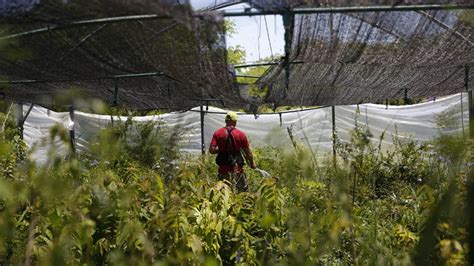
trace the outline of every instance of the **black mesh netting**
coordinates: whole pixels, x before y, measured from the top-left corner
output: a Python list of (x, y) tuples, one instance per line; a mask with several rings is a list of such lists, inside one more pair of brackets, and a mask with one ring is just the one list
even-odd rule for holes
[[(55, 105), (55, 96), (61, 95), (72, 88), (89, 97), (99, 97), (110, 103), (116, 102), (136, 109), (167, 108), (174, 109), (186, 109), (198, 105), (204, 99), (222, 99), (227, 107), (244, 107), (244, 101), (235, 88), (227, 67), (223, 19), (219, 14), (194, 14), (186, 1), (118, 0), (17, 0), (0, 2), (0, 50), (0, 75), (9, 80), (38, 80), (42, 82), (8, 84), (0, 88), (0, 97), (49, 105)], [(370, 102), (402, 97), (406, 90), (408, 97), (444, 95), (464, 90), (464, 66), (473, 62), (473, 28), (474, 20), (472, 11), (443, 11), (390, 12), (296, 15), (291, 32), (291, 43), (289, 59), (272, 68), (257, 83), (269, 90), (263, 101), (280, 105), (320, 105)], [(384, 5), (447, 4), (445, 0), (419, 1), (412, 0), (398, 1), (367, 0), (351, 1), (255, 0), (250, 2), (252, 7), (269, 10), (282, 8)], [(119, 94), (114, 91), (116, 81), (111, 76), (150, 72), (159, 72), (152, 76), (118, 79)], [(136, 19), (105, 21), (110, 18), (135, 16), (165, 16), (169, 19)], [(222, 6), (235, 1), (220, 1), (203, 5), (208, 8)], [(452, 4), (472, 4), (470, 0), (448, 1)], [(303, 64), (284, 64), (288, 62), (303, 61)]]
[(162, 0), (158, 1), (148, 0), (89, 0), (85, 1), (75, 0), (4, 0), (0, 2), (0, 12), (3, 22), (27, 24), (30, 23), (65, 23), (71, 21), (130, 15), (153, 14), (167, 15), (181, 21), (190, 20), (191, 15), (191, 8), (188, 0)]
[[(474, 22), (473, 11), (443, 11), (390, 12), (296, 15), (291, 45), (290, 62), (304, 62), (300, 64), (290, 64), (288, 86), (286, 86), (286, 68), (283, 63), (270, 69), (258, 82), (260, 86), (269, 88), (265, 101), (279, 105), (322, 105), (349, 104), (381, 101), (387, 99), (404, 97), (406, 89), (408, 97), (435, 96), (464, 91), (465, 65), (474, 63)], [(472, 80), (474, 73), (472, 67), (468, 78)]]
[[(118, 104), (137, 109), (164, 108), (177, 109), (186, 109), (202, 103), (201, 99), (222, 99), (227, 106), (242, 106), (241, 100), (237, 90), (233, 89), (233, 81), (227, 66), (223, 18), (218, 15), (206, 14), (192, 16), (189, 6), (170, 1), (123, 0), (65, 1), (25, 1), (17, 1), (16, 5), (3, 5), (2, 14), (2, 52), (0, 58), (0, 75), (9, 80), (38, 80), (42, 82), (11, 84), (2, 87), (1, 92), (5, 98), (48, 105), (53, 103), (57, 95), (72, 88), (83, 91), (86, 96), (98, 97), (113, 104), (115, 93), (115, 82), (110, 76), (138, 73), (160, 72), (160, 74), (145, 77), (119, 78)], [(147, 14), (172, 16), (172, 19), (147, 19), (120, 21), (113, 23), (87, 23), (83, 25), (70, 26), (74, 22), (121, 16), (144, 15)], [(63, 28), (9, 38), (4, 37), (43, 28), (51, 25)]]

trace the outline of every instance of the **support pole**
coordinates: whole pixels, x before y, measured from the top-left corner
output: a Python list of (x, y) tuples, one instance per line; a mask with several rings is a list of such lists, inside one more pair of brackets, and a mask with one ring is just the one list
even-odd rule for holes
[(471, 139), (474, 140), (474, 103), (473, 94), (472, 90), (470, 91), (468, 91), (469, 112), (469, 134)]
[[(337, 7), (333, 7), (293, 8), (289, 11), (293, 14), (312, 14), (345, 13), (380, 12), (397, 12), (418, 11), (441, 10), (451, 10), (474, 9), (474, 5), (470, 4), (465, 5), (439, 4), (428, 4), (424, 5), (397, 5), (359, 6)], [(283, 15), (289, 12), (288, 10), (273, 10), (265, 10), (230, 12), (225, 12), (223, 17), (232, 17), (243, 16), (245, 17), (267, 15)]]
[(404, 103), (405, 105), (409, 104), (408, 91), (408, 90), (406, 87), (404, 90)]
[(116, 106), (118, 105), (118, 100), (119, 84), (119, 80), (120, 79), (116, 78), (114, 80), (115, 87), (114, 98), (113, 105)]
[[(343, 7), (327, 7), (305, 8), (294, 8), (290, 10), (265, 10), (229, 12), (222, 13), (224, 17), (244, 17), (268, 15), (282, 15), (290, 13), (293, 15), (298, 14), (317, 14), (338, 13), (383, 12), (419, 11), (438, 10), (467, 10), (474, 9), (474, 5), (470, 4), (462, 5), (458, 5), (446, 4), (442, 5), (438, 4), (429, 4), (425, 5), (401, 5), (395, 6), (391, 5), (387, 6), (365, 6)], [(30, 35), (41, 34), (53, 31), (76, 27), (81, 27), (90, 25), (115, 23), (131, 21), (159, 20), (162, 19), (174, 19), (170, 16), (154, 14), (146, 14), (144, 15), (136, 15), (100, 18), (96, 19), (90, 19), (74, 21), (67, 23), (54, 24), (44, 27), (0, 37), (0, 40), (22, 37)], [(193, 16), (195, 17), (202, 18), (204, 14), (198, 13)]]
[(24, 125), (25, 122), (32, 110), (34, 106), (34, 104), (31, 104), (27, 111), (25, 115), (23, 115), (23, 104), (17, 104), (15, 114), (16, 112), (16, 120), (17, 126), (20, 132), (20, 138), (23, 139)]
[(285, 68), (285, 86), (283, 98), (284, 100), (287, 96), (288, 91), (289, 87), (290, 71), (290, 63), (291, 45), (293, 37), (294, 25), (295, 18), (293, 13), (288, 12), (282, 16), (283, 19), (283, 23), (285, 31), (284, 36), (285, 44), (284, 49), (285, 47), (285, 54), (283, 59), (283, 63)]
[(469, 69), (470, 71), (469, 65), (465, 65), (464, 69), (465, 71), (465, 79), (464, 77), (465, 84), (465, 88), (467, 92), (468, 96), (469, 116), (469, 135), (471, 140), (474, 140), (474, 102), (472, 90), (470, 92), (469, 89)]
[(333, 164), (335, 170), (336, 168), (336, 130), (335, 113), (335, 105), (331, 106), (332, 116), (332, 137), (333, 155)]
[(463, 92), (461, 92), (460, 95), (460, 101), (461, 117), (462, 134), (463, 139), (465, 139), (465, 131), (464, 118), (463, 97)]
[(80, 81), (91, 81), (108, 80), (125, 79), (145, 77), (162, 76), (175, 81), (179, 82), (180, 81), (162, 72), (146, 72), (142, 73), (133, 73), (117, 75), (109, 76), (89, 77), (85, 78), (65, 79), (34, 79), (12, 80), (0, 80), (0, 84), (32, 84), (53, 83), (71, 82)]
[(23, 139), (23, 105), (20, 103), (16, 103), (15, 106), (15, 114), (16, 126), (18, 129), (20, 133), (20, 138)]
[(204, 114), (203, 105), (200, 105), (200, 111), (201, 129), (201, 145), (202, 155), (205, 155), (205, 148), (204, 131)]
[(75, 128), (74, 121), (74, 107), (72, 104), (69, 108), (69, 115), (71, 122), (68, 129), (69, 129), (70, 142), (71, 148), (71, 157), (74, 157), (76, 152), (75, 133), (74, 126)]
[[(251, 67), (268, 66), (275, 66), (280, 64), (277, 62), (261, 62), (259, 63), (250, 63), (240, 64), (234, 65), (234, 68), (247, 68)], [(293, 62), (289, 62), (289, 64), (302, 64), (305, 62), (301, 61), (291, 61)]]

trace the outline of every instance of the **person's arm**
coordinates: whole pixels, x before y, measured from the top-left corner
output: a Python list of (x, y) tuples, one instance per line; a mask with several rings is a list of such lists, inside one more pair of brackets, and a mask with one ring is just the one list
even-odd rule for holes
[(216, 135), (214, 134), (211, 141), (209, 149), (209, 153), (212, 154), (217, 154), (219, 152), (217, 142)]
[(250, 168), (255, 169), (256, 167), (256, 165), (253, 158), (253, 155), (250, 148), (250, 144), (245, 133), (242, 132), (241, 142), (242, 144), (241, 149), (244, 153), (244, 155), (248, 164)]
[(257, 167), (254, 161), (252, 152), (251, 151), (249, 147), (245, 147), (247, 148), (242, 148), (242, 150), (243, 150), (248, 163), (250, 168), (254, 169), (257, 168)]

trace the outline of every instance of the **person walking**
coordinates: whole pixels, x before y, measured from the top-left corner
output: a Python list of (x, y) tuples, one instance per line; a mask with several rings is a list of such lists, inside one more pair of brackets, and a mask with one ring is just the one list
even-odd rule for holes
[(219, 129), (214, 132), (209, 149), (210, 154), (217, 154), (216, 163), (219, 167), (218, 172), (218, 179), (221, 181), (226, 181), (232, 184), (233, 187), (237, 189), (238, 192), (244, 192), (248, 191), (248, 182), (243, 167), (246, 161), (252, 169), (255, 169), (256, 167), (246, 134), (235, 127), (239, 116), (235, 112), (229, 111), (225, 117), (225, 127)]

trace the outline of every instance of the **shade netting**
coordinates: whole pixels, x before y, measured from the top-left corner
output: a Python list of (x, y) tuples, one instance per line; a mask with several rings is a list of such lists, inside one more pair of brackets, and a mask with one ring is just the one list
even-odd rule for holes
[[(63, 1), (45, 0), (40, 1), (15, 1), (0, 5), (2, 31), (0, 38), (3, 47), (0, 59), (0, 74), (9, 83), (4, 85), (1, 92), (4, 98), (20, 101), (37, 103), (48, 106), (67, 104), (58, 101), (57, 96), (71, 90), (80, 91), (83, 97), (98, 97), (110, 104), (119, 104), (135, 109), (167, 108), (172, 109), (188, 109), (197, 105), (204, 99), (222, 99), (227, 106), (241, 106), (239, 91), (234, 89), (232, 76), (227, 67), (224, 21), (218, 13), (200, 12), (197, 17), (185, 1), (108, 0), (104, 1)], [(127, 75), (144, 74), (146, 76), (132, 77)]]
[[(192, 9), (188, 1), (114, 0), (72, 1), (44, 0), (14, 0), (0, 3), (0, 22), (3, 26), (0, 35), (0, 76), (2, 76), (0, 97), (16, 101), (31, 102), (50, 107), (72, 103), (75, 97), (99, 98), (112, 105), (121, 105), (136, 109), (164, 108), (174, 110), (185, 110), (212, 100), (223, 104), (227, 108), (247, 108), (251, 98), (252, 104), (295, 105), (309, 106), (351, 104), (384, 101), (388, 99), (441, 96), (468, 90), (474, 73), (469, 67), (474, 62), (473, 3), (468, 0), (447, 1), (443, 0), (422, 1), (377, 1), (367, 0), (349, 1), (257, 0), (247, 1), (252, 8), (282, 14), (285, 28), (285, 54), (280, 64), (269, 69), (256, 83), (268, 93), (259, 99), (247, 95), (248, 90), (236, 87), (232, 67), (228, 67), (223, 14), (214, 10), (241, 1), (204, 1), (198, 13)], [(326, 8), (384, 6), (408, 6), (421, 4), (434, 4), (443, 6), (464, 5), (464, 9), (402, 11), (337, 11), (302, 14), (294, 11), (300, 8)]]
[[(474, 72), (467, 69), (474, 61), (474, 19), (472, 10), (435, 10), (437, 11), (369, 12), (325, 13), (287, 15), (286, 32), (291, 45), (287, 47), (287, 55), (278, 66), (272, 67), (258, 82), (261, 88), (268, 88), (268, 94), (263, 98), (264, 102), (279, 105), (333, 105), (383, 101), (387, 99), (425, 97), (445, 95), (468, 90), (467, 83), (474, 78)], [(268, 8), (267, 1), (261, 1), (263, 6)], [(298, 1), (288, 1), (293, 6)], [(446, 1), (431, 1), (442, 4)], [(364, 4), (373, 1), (359, 1)], [(469, 2), (459, 0), (460, 4)]]

